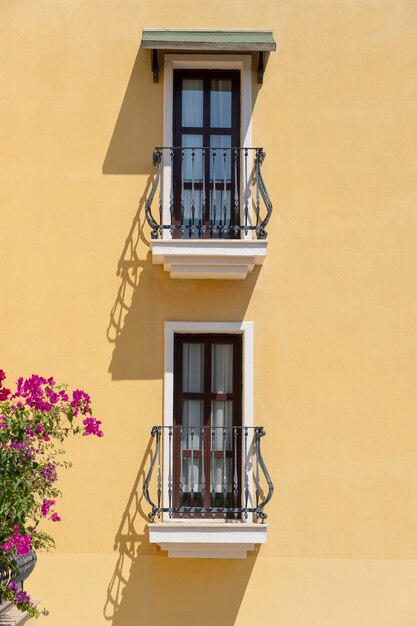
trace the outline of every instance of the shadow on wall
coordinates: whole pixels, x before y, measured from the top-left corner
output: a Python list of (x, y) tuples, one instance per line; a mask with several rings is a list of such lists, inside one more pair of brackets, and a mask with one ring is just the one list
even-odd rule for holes
[[(163, 349), (164, 321), (171, 320), (235, 321), (243, 319), (259, 273), (258, 268), (244, 281), (217, 281), (171, 280), (161, 267), (152, 265), (148, 238), (150, 233), (144, 213), (145, 201), (152, 183), (151, 162), (154, 146), (162, 142), (162, 81), (157, 86), (152, 83), (149, 54), (140, 50), (137, 55), (103, 166), (103, 174), (139, 174), (148, 176), (145, 188), (126, 238), (117, 267), (120, 283), (110, 315), (107, 337), (114, 348), (109, 370), (113, 380), (134, 380), (161, 379), (163, 375)], [(117, 563), (107, 591), (107, 596), (103, 612), (106, 620), (113, 626), (158, 626), (165, 622), (176, 625), (191, 623), (207, 626), (220, 621), (225, 626), (234, 626), (257, 555), (241, 560), (196, 559), (191, 565), (189, 559), (169, 559), (149, 542), (147, 530), (147, 512), (142, 509), (142, 487), (146, 470), (152, 459), (152, 438), (145, 452), (115, 538), (115, 549), (118, 553)]]
[(149, 51), (139, 49), (136, 57), (122, 104), (104, 161), (102, 169), (103, 174), (123, 175), (138, 174), (149, 174), (152, 164), (152, 154), (155, 146), (162, 142), (163, 96), (162, 82), (154, 84), (152, 80)]
[[(120, 283), (110, 315), (107, 337), (114, 348), (109, 370), (113, 380), (161, 379), (163, 375), (163, 346), (164, 324), (165, 320), (206, 321), (232, 321), (243, 320), (260, 270), (256, 268), (245, 281), (216, 281), (172, 280), (160, 266), (153, 266), (150, 253), (146, 254), (149, 242), (150, 229), (146, 221), (144, 207), (153, 178), (151, 161), (154, 148), (162, 139), (163, 100), (162, 77), (157, 85), (152, 82), (149, 51), (140, 49), (136, 57), (127, 88), (103, 165), (103, 174), (147, 174), (148, 179), (131, 227), (127, 236), (117, 268)], [(253, 89), (253, 105), (256, 100), (259, 89)]]
[[(163, 144), (163, 60), (161, 59), (161, 69), (159, 83), (153, 83), (151, 68), (151, 62), (150, 51), (139, 49), (134, 64), (116, 123), (105, 158), (102, 169), (103, 174), (124, 175), (149, 173), (152, 160), (152, 154), (155, 146)], [(256, 74), (252, 71), (252, 109), (254, 108), (261, 86), (256, 81)]]
[(174, 626), (197, 623), (201, 626), (208, 626), (220, 622), (224, 626), (234, 626), (256, 559), (256, 554), (245, 559), (196, 559), (191, 562), (187, 559), (170, 559), (154, 545), (150, 544), (146, 527), (147, 517), (143, 507), (142, 487), (146, 472), (152, 459), (152, 438), (147, 447), (124, 512), (115, 540), (115, 548), (118, 552), (117, 564), (107, 590), (107, 596), (103, 612), (105, 619), (113, 626), (159, 626), (167, 621)]
[(118, 264), (118, 271), (121, 281), (111, 313), (107, 334), (109, 342), (115, 344), (109, 369), (113, 380), (130, 380), (163, 379), (163, 342), (165, 321), (234, 321), (243, 320), (259, 273), (259, 268), (255, 268), (245, 281), (218, 281), (174, 280), (159, 266), (153, 266), (150, 251), (145, 260), (139, 258), (137, 247), (143, 237), (142, 230), (144, 219), (139, 219), (143, 198), (138, 211), (135, 217)]
[(109, 369), (113, 380), (132, 380), (161, 379), (163, 375), (163, 348), (164, 324), (165, 320), (208, 321), (235, 321), (243, 319), (261, 268), (257, 268), (243, 281), (218, 281), (174, 280), (159, 266), (152, 265), (151, 252), (144, 259), (140, 258), (140, 251), (149, 243), (144, 233), (150, 232), (144, 213), (144, 204), (152, 183), (152, 176), (149, 176), (141, 199), (125, 242), (117, 267), (117, 274), (120, 278), (120, 284), (111, 310), (107, 334), (108, 342), (115, 344)]

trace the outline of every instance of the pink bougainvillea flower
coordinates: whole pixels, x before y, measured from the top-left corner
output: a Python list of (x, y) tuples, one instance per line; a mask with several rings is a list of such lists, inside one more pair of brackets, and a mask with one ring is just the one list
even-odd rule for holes
[(1, 547), (5, 552), (9, 551), (13, 548), (15, 548), (18, 555), (25, 555), (29, 554), (31, 547), (31, 539), (29, 534), (25, 533), (21, 536), (19, 526), (14, 526), (14, 532), (9, 540), (4, 543)]
[(31, 598), (27, 592), (20, 590), (18, 584), (14, 582), (10, 582), (7, 584), (6, 591), (10, 592), (14, 595), (8, 597), (22, 610), (26, 610), (29, 608), (35, 606)]
[(65, 390), (61, 390), (60, 389), (59, 394), (61, 401), (66, 402), (69, 400), (69, 397)]
[(7, 400), (7, 399), (11, 393), (10, 389), (5, 388), (1, 388), (3, 389), (0, 389), (0, 401), (2, 401)]
[(53, 512), (50, 518), (52, 522), (58, 522), (62, 521), (58, 514), (55, 512)]
[(51, 500), (44, 498), (42, 503), (41, 508), (42, 516), (45, 517), (47, 516), (50, 510), (51, 506), (52, 506), (55, 504), (55, 500)]
[(57, 479), (57, 475), (56, 466), (52, 463), (48, 462), (41, 470), (41, 476), (46, 480), (51, 483), (55, 482)]
[(90, 404), (91, 400), (89, 394), (81, 390), (75, 390), (72, 395), (71, 407), (74, 409), (74, 416), (78, 416), (79, 410), (84, 415), (90, 412), (91, 414), (90, 408)]
[(100, 429), (101, 421), (92, 417), (90, 417), (83, 420), (84, 428), (85, 426), (83, 436), (94, 435), (102, 438), (104, 434), (102, 430)]

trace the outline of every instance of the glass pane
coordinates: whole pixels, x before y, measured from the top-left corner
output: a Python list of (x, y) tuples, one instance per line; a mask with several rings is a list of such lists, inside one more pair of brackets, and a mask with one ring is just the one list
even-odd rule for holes
[(187, 127), (203, 127), (203, 80), (189, 79), (183, 79), (182, 84), (182, 126)]
[(230, 128), (232, 121), (232, 84), (231, 80), (211, 80), (210, 105), (210, 124), (212, 128), (216, 127), (221, 128)]
[[(223, 190), (221, 191), (217, 191), (215, 195), (215, 204), (213, 201), (213, 193), (211, 190), (209, 196), (210, 196), (209, 201), (210, 223), (214, 225), (221, 226), (230, 225), (231, 221), (231, 192), (227, 190), (225, 194)], [(215, 236), (221, 236), (220, 234)]]
[(203, 422), (203, 400), (183, 400), (182, 421), (182, 440), (181, 445), (182, 449), (190, 450), (192, 449), (197, 450), (201, 449), (201, 437)]
[[(231, 135), (212, 135), (210, 138), (210, 148), (216, 148), (216, 150), (210, 150), (210, 178), (213, 179), (213, 174), (215, 171), (216, 187), (219, 187), (226, 179), (226, 183), (231, 181), (231, 151), (229, 148), (231, 147)], [(226, 151), (222, 149), (226, 147)]]
[(196, 392), (198, 393), (203, 391), (204, 363), (204, 344), (196, 343), (183, 343), (183, 370), (182, 374), (183, 380), (182, 387), (184, 392)]
[[(193, 461), (190, 456), (182, 458), (182, 475), (181, 477), (183, 492), (191, 492), (192, 489), (195, 492), (201, 491), (201, 487), (202, 473), (201, 468), (202, 458), (193, 458)], [(184, 502), (183, 505), (190, 506), (189, 502)]]
[[(202, 190), (196, 190), (185, 189), (183, 197), (184, 211), (184, 221), (183, 219), (184, 226), (198, 226), (202, 224)], [(199, 238), (199, 231), (196, 229), (193, 233), (191, 229), (186, 229), (183, 236), (186, 237)]]
[(211, 446), (214, 451), (232, 450), (233, 444), (233, 424), (232, 420), (233, 412), (233, 401), (212, 401), (212, 411), (211, 422), (213, 427), (212, 432), (212, 437)]
[(194, 182), (201, 182), (203, 177), (202, 154), (202, 150), (196, 149), (193, 158), (193, 148), (199, 148), (203, 147), (203, 136), (195, 134), (182, 134), (182, 146), (187, 149), (184, 150), (183, 165), (183, 172), (184, 182), (189, 182), (191, 183), (194, 178)]
[[(211, 482), (210, 489), (212, 493), (212, 506), (226, 506), (221, 496), (222, 496), (224, 487), (224, 473), (226, 477), (226, 489), (228, 493), (232, 492), (232, 486), (233, 482), (232, 477), (232, 458), (226, 458), (226, 464), (224, 469), (224, 458), (215, 458), (212, 460), (211, 471)], [(215, 492), (213, 501), (213, 491)]]
[(212, 392), (217, 393), (233, 393), (233, 344), (213, 344), (212, 349)]

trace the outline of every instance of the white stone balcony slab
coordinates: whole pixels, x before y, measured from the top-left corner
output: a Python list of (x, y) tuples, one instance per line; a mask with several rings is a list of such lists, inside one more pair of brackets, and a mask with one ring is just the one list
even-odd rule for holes
[(168, 551), (168, 557), (175, 558), (246, 558), (248, 553), (254, 550), (256, 545), (266, 543), (267, 533), (267, 524), (259, 524), (234, 520), (218, 522), (207, 520), (180, 520), (148, 524), (150, 543), (158, 544), (161, 550)]
[(158, 265), (163, 265), (164, 270), (169, 272), (171, 278), (186, 279), (213, 279), (244, 280), (256, 265), (262, 265), (266, 254), (268, 241), (264, 239), (257, 240), (253, 239), (156, 239), (151, 241), (152, 263)]

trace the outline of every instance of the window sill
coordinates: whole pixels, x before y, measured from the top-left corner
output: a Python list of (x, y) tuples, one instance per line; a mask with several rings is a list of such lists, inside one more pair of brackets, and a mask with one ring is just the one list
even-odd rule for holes
[(237, 240), (217, 239), (164, 239), (151, 241), (152, 257), (152, 264), (163, 265), (165, 271), (169, 272), (171, 278), (184, 279), (213, 279), (244, 280), (256, 265), (262, 265), (265, 257), (268, 242), (264, 240), (241, 239)]
[(161, 550), (168, 551), (168, 557), (173, 558), (246, 558), (248, 552), (254, 550), (256, 544), (266, 543), (267, 525), (238, 521), (232, 521), (221, 522), (206, 520), (180, 520), (148, 524), (150, 543), (156, 543)]

